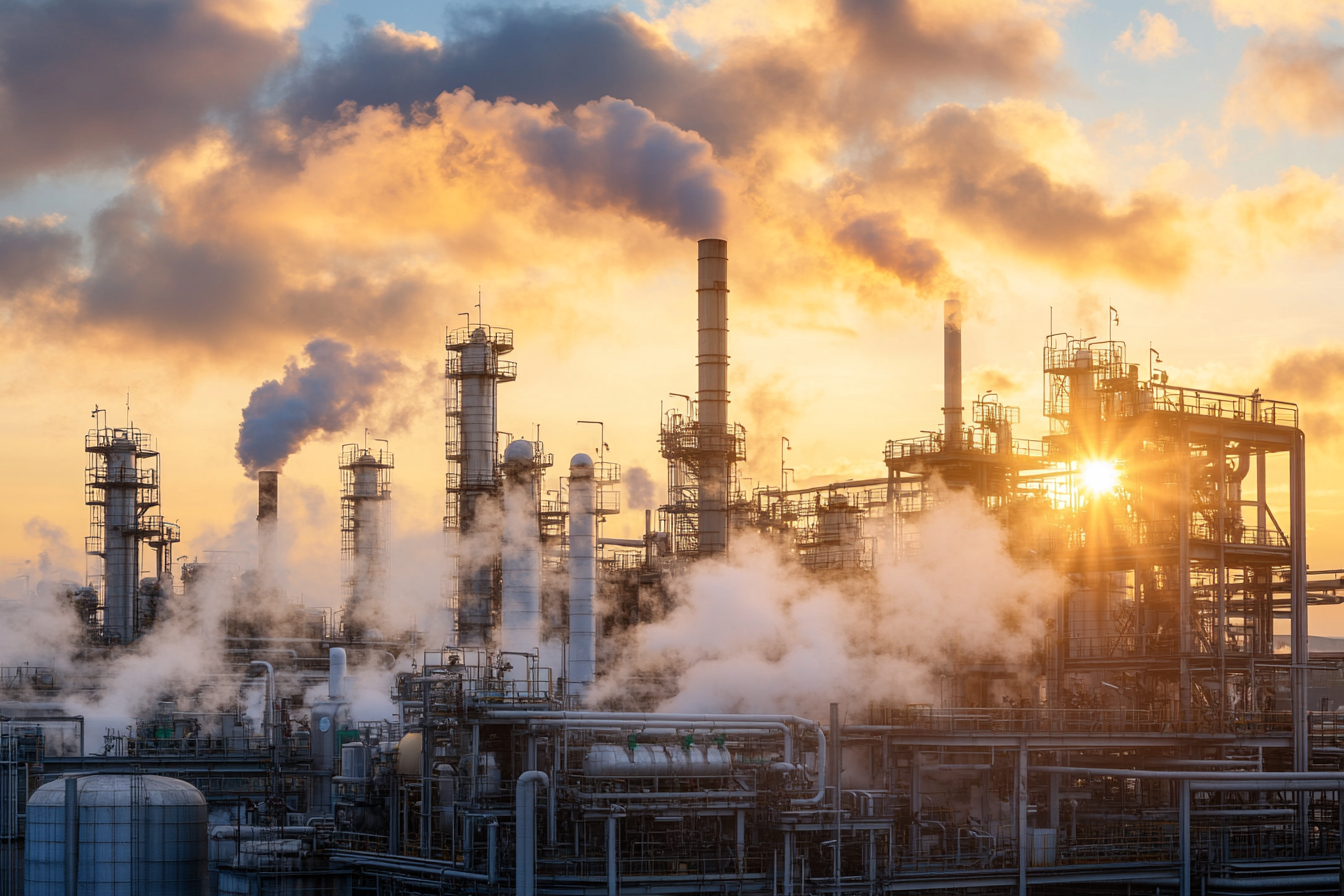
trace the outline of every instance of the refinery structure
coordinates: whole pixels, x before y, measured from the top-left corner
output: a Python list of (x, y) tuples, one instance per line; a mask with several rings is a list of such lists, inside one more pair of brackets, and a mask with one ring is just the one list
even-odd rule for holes
[[(886, 475), (819, 486), (749, 486), (741, 473), (749, 435), (730, 415), (728, 244), (698, 241), (698, 394), (665, 413), (656, 437), (668, 470), (665, 496), (637, 539), (604, 538), (602, 520), (621, 511), (619, 464), (581, 453), (560, 466), (542, 443), (499, 432), (501, 386), (520, 377), (512, 330), (475, 321), (446, 332), (445, 612), (453, 636), (435, 643), (386, 611), (391, 563), (394, 455), (385, 441), (345, 444), (339, 456), (343, 595), (320, 609), (290, 599), (276, 551), (284, 495), (277, 471), (259, 471), (256, 568), (223, 561), (174, 565), (181, 534), (160, 511), (159, 446), (136, 426), (113, 427), (99, 410), (87, 439), (88, 582), (56, 593), (83, 634), (73, 669), (5, 668), (0, 684), (0, 893), (55, 894), (872, 894), (889, 892), (1203, 894), (1343, 891), (1344, 663), (1308, 650), (1307, 607), (1339, 601), (1340, 571), (1307, 570), (1305, 443), (1293, 402), (1173, 384), (1120, 341), (1049, 332), (1041, 353), (1046, 433), (1022, 437), (1019, 411), (992, 394), (963, 397), (961, 299), (945, 300), (942, 426), (879, 446)], [(928, 549), (930, 519), (958, 501), (995, 520), (1013, 561), (1063, 584), (1045, 599), (1029, 656), (949, 652), (937, 701), (886, 700), (748, 714), (666, 709), (678, 689), (674, 671), (612, 685), (640, 626), (656, 624), (676, 607), (679, 579), (728, 558), (745, 537), (775, 545), (804, 581), (864, 587)], [(148, 698), (155, 709), (125, 731), (91, 731), (71, 709), (100, 690), (99, 670), (184, 606), (207, 599), (223, 606), (223, 659), (218, 674)], [(350, 698), (353, 675), (380, 676), (391, 702), (384, 716), (362, 719)]]

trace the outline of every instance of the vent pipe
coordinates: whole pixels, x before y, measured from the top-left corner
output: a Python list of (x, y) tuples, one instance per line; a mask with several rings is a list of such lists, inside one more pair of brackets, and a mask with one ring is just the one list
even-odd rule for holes
[(962, 446), (963, 418), (962, 393), (962, 302), (954, 298), (945, 300), (944, 307), (944, 421), (945, 444), (948, 450), (960, 450)]
[(596, 630), (593, 604), (596, 584), (596, 531), (594, 470), (592, 458), (586, 454), (577, 454), (571, 460), (569, 494), (569, 633), (567, 684), (569, 692), (583, 700), (595, 679)]
[[(540, 638), (540, 545), (534, 479), (534, 444), (525, 440), (516, 440), (507, 446), (504, 456), (504, 526), (502, 542), (502, 611), (500, 648), (507, 652), (530, 653), (538, 649)], [(520, 663), (514, 677), (526, 677), (526, 666)]]
[(726, 240), (704, 238), (698, 242), (698, 403), (699, 447), (704, 458), (700, 474), (698, 498), (699, 532), (699, 551), (710, 556), (727, 550), (727, 514), (729, 467), (733, 451), (732, 435), (728, 426), (727, 273)]
[(258, 475), (257, 555), (258, 559), (257, 567), (260, 588), (264, 590), (276, 588), (278, 576), (276, 566), (278, 515), (278, 471), (261, 471)]

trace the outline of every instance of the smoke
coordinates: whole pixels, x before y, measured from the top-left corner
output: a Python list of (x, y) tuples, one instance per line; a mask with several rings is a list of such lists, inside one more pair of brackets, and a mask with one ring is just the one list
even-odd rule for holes
[(726, 562), (701, 562), (671, 586), (677, 606), (661, 621), (640, 628), (594, 699), (599, 703), (618, 703), (645, 678), (662, 677), (675, 693), (659, 708), (703, 712), (789, 711), (821, 716), (829, 702), (900, 704), (938, 701), (941, 674), (950, 673), (955, 662), (1027, 660), (1044, 632), (1044, 611), (1066, 584), (1052, 572), (1025, 568), (1009, 556), (1001, 528), (967, 496), (952, 494), (921, 523), (922, 553), (911, 559), (878, 567), (872, 575), (839, 580), (804, 574), (794, 560), (760, 537), (740, 536)]
[(278, 469), (310, 438), (347, 432), (375, 401), (389, 377), (406, 369), (392, 352), (355, 352), (350, 345), (327, 337), (309, 342), (304, 351), (311, 363), (306, 367), (291, 359), (286, 365), (283, 381), (268, 380), (252, 391), (248, 406), (244, 410), (235, 455), (253, 479), (261, 469)]
[(627, 498), (627, 505), (632, 509), (646, 509), (654, 507), (656, 503), (657, 490), (655, 482), (647, 470), (642, 467), (634, 466), (626, 469), (623, 474), (623, 481), (625, 486)]
[(927, 239), (911, 237), (895, 215), (877, 214), (858, 218), (848, 224), (836, 234), (836, 243), (867, 258), (878, 267), (895, 275), (903, 285), (915, 287), (921, 293), (927, 292), (946, 271), (946, 262), (941, 252), (933, 242)]

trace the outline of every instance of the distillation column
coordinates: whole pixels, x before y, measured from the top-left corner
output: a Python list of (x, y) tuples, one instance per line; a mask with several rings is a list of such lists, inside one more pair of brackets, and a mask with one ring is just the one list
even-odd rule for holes
[(569, 692), (583, 700), (595, 679), (596, 635), (594, 604), (596, 581), (596, 530), (594, 470), (592, 458), (586, 454), (577, 454), (571, 459), (569, 495), (569, 636), (567, 681)]
[[(506, 652), (531, 653), (540, 646), (540, 542), (534, 480), (534, 444), (525, 440), (516, 440), (506, 448), (504, 456), (504, 524), (501, 562), (502, 572), (501, 649)], [(518, 678), (526, 674), (526, 666), (517, 663)]]
[(516, 378), (516, 365), (498, 358), (512, 349), (512, 331), (479, 324), (450, 332), (446, 344), (449, 354), (446, 370), (449, 386), (446, 407), (448, 433), (446, 454), (449, 461), (445, 530), (448, 538), (450, 588), (455, 591), (458, 640), (461, 645), (480, 646), (491, 643), (494, 618), (494, 555), (463, 551), (463, 540), (478, 523), (488, 504), (498, 493), (497, 458), (497, 386)]
[(344, 629), (347, 637), (359, 638), (380, 624), (387, 586), (387, 544), (388, 512), (391, 498), (390, 473), (394, 464), (392, 454), (386, 450), (375, 451), (348, 444), (342, 451), (341, 466), (343, 483), (342, 504), (342, 554), (348, 565), (347, 596), (344, 614)]
[(950, 450), (962, 449), (963, 417), (962, 382), (962, 302), (955, 298), (944, 301), (944, 404), (943, 411), (945, 420), (944, 427), (946, 448)]
[(702, 555), (721, 554), (727, 550), (728, 530), (727, 512), (730, 460), (734, 453), (733, 434), (728, 427), (727, 274), (726, 240), (703, 239), (698, 242), (698, 351), (698, 414), (700, 447), (702, 451), (698, 497), (699, 549)]

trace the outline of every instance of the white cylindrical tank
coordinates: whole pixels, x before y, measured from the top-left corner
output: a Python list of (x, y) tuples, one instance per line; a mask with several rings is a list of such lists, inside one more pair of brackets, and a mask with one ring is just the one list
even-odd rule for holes
[(104, 627), (109, 640), (128, 644), (135, 636), (135, 609), (139, 577), (138, 503), (140, 475), (137, 463), (137, 445), (132, 439), (119, 437), (112, 440), (107, 455), (103, 541), (105, 554)]
[(64, 896), (67, 846), (77, 849), (78, 893), (102, 896), (172, 896), (204, 894), (208, 886), (207, 803), (200, 791), (182, 780), (150, 775), (93, 775), (77, 778), (78, 830), (72, 837), (66, 828), (67, 779), (59, 779), (40, 787), (28, 801), (25, 892), (29, 896)]
[(590, 777), (613, 777), (632, 778), (706, 776), (724, 776), (732, 773), (732, 757), (730, 751), (720, 746), (638, 744), (632, 749), (614, 744), (595, 744), (586, 754), (583, 763), (583, 775)]
[(583, 699), (595, 680), (596, 636), (594, 605), (596, 582), (596, 531), (594, 470), (592, 458), (586, 454), (577, 454), (571, 459), (569, 497), (569, 639), (567, 680), (569, 691)]
[(347, 658), (345, 648), (332, 647), (329, 652), (329, 699), (338, 700), (346, 696), (346, 689), (345, 680), (347, 668)]
[[(505, 651), (527, 653), (537, 650), (540, 642), (540, 544), (533, 476), (534, 445), (527, 440), (515, 440), (505, 450), (504, 526), (501, 559), (501, 589), (502, 595), (500, 648)], [(525, 679), (527, 672), (526, 663), (514, 661), (510, 678)]]

